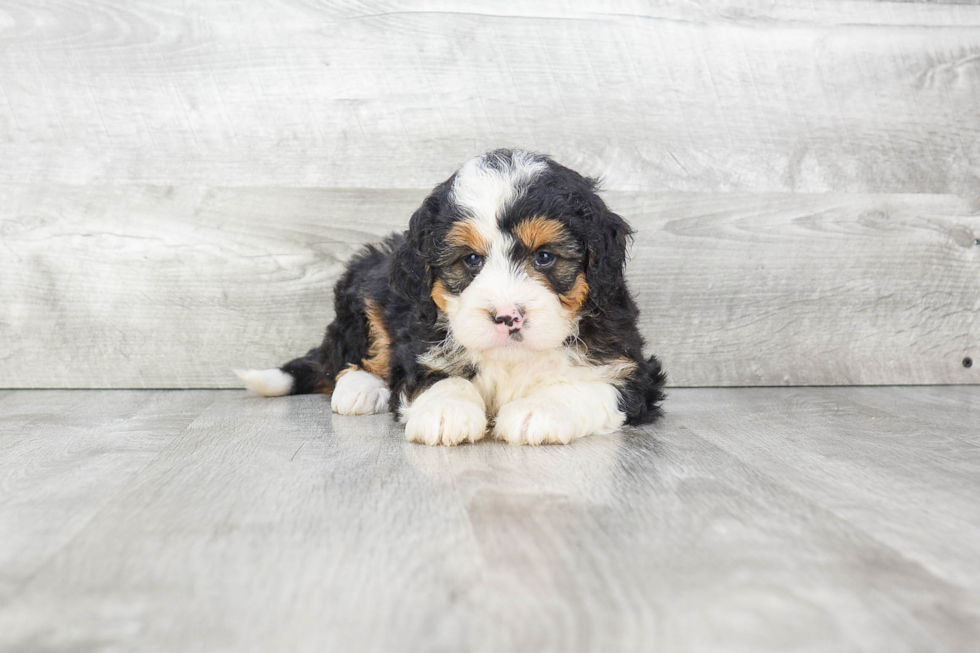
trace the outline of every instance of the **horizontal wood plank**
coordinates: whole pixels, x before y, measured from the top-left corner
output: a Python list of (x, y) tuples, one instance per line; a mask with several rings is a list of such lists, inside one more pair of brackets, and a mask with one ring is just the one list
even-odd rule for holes
[(980, 31), (980, 8), (971, 3), (818, 2), (756, 3), (713, 2), (495, 3), (491, 9), (439, 0), (405, 0), (376, 3), (280, 1), (194, 4), (178, 9), (144, 0), (52, 4), (10, 3), (0, 11), (0, 143), (4, 144), (0, 182), (199, 184), (214, 186), (426, 188), (449, 175), (461, 161), (492, 147), (517, 146), (548, 152), (577, 170), (606, 176), (610, 188), (628, 190), (952, 193), (980, 197)]
[[(0, 263), (0, 386), (9, 387), (224, 387), (237, 384), (229, 368), (276, 366), (318, 343), (332, 314), (332, 286), (348, 258), (362, 245), (403, 227), (425, 191), (395, 190), (23, 185), (0, 185), (0, 204), (4, 209)], [(674, 386), (978, 383), (980, 366), (963, 367), (965, 356), (980, 360), (980, 246), (980, 221), (967, 202), (950, 195), (874, 195), (716, 194), (609, 192), (606, 200), (638, 230), (628, 277), (643, 310), (642, 327), (651, 351), (662, 357)]]
[(644, 315), (641, 323), (654, 351), (662, 351), (674, 384), (689, 386), (730, 385), (851, 385), (976, 383), (980, 380), (976, 367), (965, 368), (962, 360), (980, 350), (980, 264), (980, 219), (959, 199), (951, 196), (719, 195), (612, 196), (613, 205), (632, 218), (639, 231), (629, 272)]

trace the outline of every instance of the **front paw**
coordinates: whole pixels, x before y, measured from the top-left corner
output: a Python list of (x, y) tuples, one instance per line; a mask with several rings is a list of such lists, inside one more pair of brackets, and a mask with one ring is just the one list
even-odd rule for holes
[(484, 437), (487, 425), (486, 415), (482, 407), (471, 401), (449, 398), (440, 398), (426, 403), (426, 405), (413, 410), (406, 424), (406, 438), (410, 441), (433, 445), (456, 445), (463, 441), (476, 442)]
[(530, 397), (516, 400), (503, 406), (496, 416), (494, 434), (496, 438), (504, 440), (513, 445), (558, 443), (567, 444), (580, 433), (567, 408), (553, 403)]

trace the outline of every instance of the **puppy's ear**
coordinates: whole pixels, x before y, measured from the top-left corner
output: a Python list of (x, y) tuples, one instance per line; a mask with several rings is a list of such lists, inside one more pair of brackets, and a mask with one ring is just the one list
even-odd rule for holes
[(583, 216), (589, 226), (587, 244), (586, 279), (589, 286), (589, 293), (595, 303), (601, 307), (606, 302), (624, 303), (630, 300), (625, 278), (625, 268), (628, 244), (631, 244), (633, 231), (623, 218), (609, 210), (601, 199), (593, 191), (582, 208)]
[(403, 298), (426, 307), (431, 304), (431, 312), (435, 314), (435, 307), (430, 295), (433, 281), (429, 262), (435, 250), (435, 236), (436, 222), (441, 203), (445, 194), (445, 184), (441, 184), (423, 202), (410, 220), (405, 242), (394, 252), (389, 267), (389, 278), (394, 291)]

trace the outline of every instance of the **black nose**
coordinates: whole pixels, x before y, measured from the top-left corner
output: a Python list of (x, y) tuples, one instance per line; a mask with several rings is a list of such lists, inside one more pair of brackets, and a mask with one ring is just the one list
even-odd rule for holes
[(504, 323), (509, 327), (513, 326), (514, 322), (513, 316), (509, 315), (499, 315), (494, 317), (494, 322), (498, 324)]

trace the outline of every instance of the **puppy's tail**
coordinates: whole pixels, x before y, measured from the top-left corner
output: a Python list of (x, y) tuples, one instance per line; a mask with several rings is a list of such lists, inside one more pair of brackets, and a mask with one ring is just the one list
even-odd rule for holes
[(646, 362), (648, 383), (645, 393), (645, 400), (648, 406), (654, 411), (656, 416), (662, 415), (662, 411), (659, 406), (665, 399), (664, 387), (667, 379), (667, 374), (663, 369), (660, 360), (655, 356), (650, 356)]
[(636, 381), (633, 389), (636, 395), (634, 412), (626, 419), (628, 424), (639, 425), (653, 422), (663, 415), (661, 405), (665, 398), (664, 388), (666, 381), (666, 375), (659, 360), (654, 356), (650, 356), (646, 361), (640, 361), (636, 374)]
[(306, 356), (292, 360), (279, 368), (259, 370), (234, 370), (235, 374), (243, 381), (247, 389), (264, 396), (271, 397), (290, 395), (332, 392), (336, 374), (334, 367), (325, 356), (322, 347), (308, 351)]

